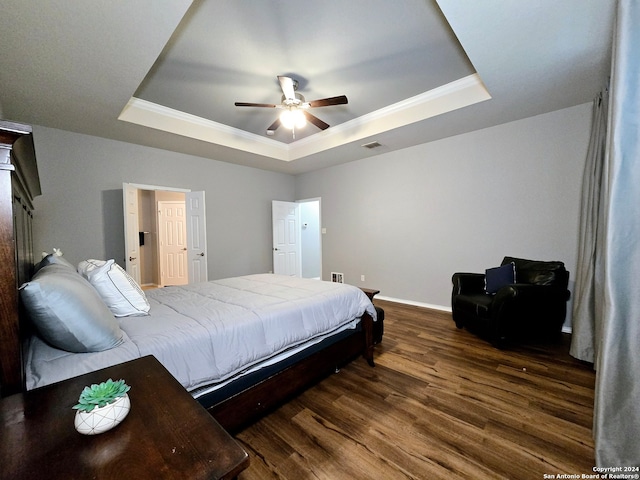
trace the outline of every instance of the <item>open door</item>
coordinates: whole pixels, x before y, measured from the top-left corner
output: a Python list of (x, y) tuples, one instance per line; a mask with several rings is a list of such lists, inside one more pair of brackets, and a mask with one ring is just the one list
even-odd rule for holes
[(205, 195), (205, 191), (198, 191), (185, 193), (187, 218), (187, 253), (188, 263), (189, 283), (204, 282), (208, 280), (208, 274), (206, 244), (206, 228)]
[(138, 197), (138, 188), (130, 184), (124, 183), (123, 188), (124, 223), (125, 243), (125, 269), (139, 285), (141, 278), (139, 264), (140, 259), (139, 242)]
[(300, 218), (299, 204), (294, 202), (272, 201), (273, 245), (273, 259), (274, 273), (284, 275), (301, 277), (301, 241)]

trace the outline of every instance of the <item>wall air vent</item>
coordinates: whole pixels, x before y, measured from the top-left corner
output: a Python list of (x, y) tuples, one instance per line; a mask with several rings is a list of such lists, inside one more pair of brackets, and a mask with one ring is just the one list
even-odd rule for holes
[(340, 283), (344, 283), (344, 274), (342, 273), (335, 272), (331, 272), (331, 281), (334, 282)]
[(376, 141), (374, 141), (361, 145), (361, 146), (368, 149), (372, 149), (383, 146), (383, 145)]

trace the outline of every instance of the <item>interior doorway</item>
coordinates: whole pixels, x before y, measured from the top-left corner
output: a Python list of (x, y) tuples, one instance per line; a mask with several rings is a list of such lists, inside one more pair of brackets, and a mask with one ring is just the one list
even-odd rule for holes
[(321, 217), (321, 198), (313, 198), (294, 202), (272, 201), (273, 247), (273, 273), (316, 279), (322, 279), (322, 240)]
[[(176, 188), (123, 183), (126, 257), (125, 258), (126, 270), (144, 289), (202, 281), (208, 280), (208, 267), (206, 259), (206, 225), (204, 192), (192, 192), (188, 190)], [(160, 209), (163, 204), (176, 206), (183, 212), (180, 229), (172, 227), (169, 231), (164, 226)], [(177, 248), (177, 251), (162, 249), (167, 245)], [(167, 258), (173, 261), (167, 263)]]
[(161, 287), (188, 283), (188, 266), (184, 258), (184, 254), (180, 255), (180, 248), (186, 248), (186, 228), (184, 232), (185, 237), (177, 236), (178, 225), (170, 222), (168, 229), (162, 218), (168, 213), (160, 210), (164, 204), (180, 208), (184, 213), (185, 205), (185, 193), (176, 191), (138, 189), (138, 224), (141, 230), (139, 237), (140, 246), (139, 255), (140, 286), (147, 288)]
[(299, 200), (300, 208), (301, 246), (301, 262), (302, 278), (322, 279), (322, 244), (321, 221), (321, 203), (320, 198), (312, 198), (314, 199)]

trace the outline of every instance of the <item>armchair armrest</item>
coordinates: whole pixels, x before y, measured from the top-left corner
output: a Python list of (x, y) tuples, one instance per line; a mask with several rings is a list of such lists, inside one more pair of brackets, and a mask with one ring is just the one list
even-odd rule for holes
[(485, 274), (473, 273), (457, 272), (452, 276), (453, 290), (453, 295), (483, 293), (485, 289)]

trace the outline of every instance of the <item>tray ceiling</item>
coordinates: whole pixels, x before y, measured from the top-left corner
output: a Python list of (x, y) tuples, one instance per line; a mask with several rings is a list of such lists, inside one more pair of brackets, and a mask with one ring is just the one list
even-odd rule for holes
[[(405, 0), (399, 3), (380, 0), (352, 0), (345, 2), (288, 1), (177, 0), (159, 10), (152, 0), (114, 4), (92, 1), (71, 5), (46, 3), (33, 8), (29, 2), (10, 0), (0, 23), (6, 42), (0, 54), (0, 106), (6, 118), (192, 154), (209, 158), (295, 174), (358, 159), (590, 101), (607, 79), (615, 1), (585, 0), (526, 2), (470, 2), (463, 0)], [(312, 113), (330, 125), (324, 132), (309, 124), (294, 133), (281, 126), (273, 137), (265, 133), (278, 114), (278, 109), (235, 107), (234, 102), (280, 103), (281, 92), (276, 75), (288, 75), (300, 81), (298, 91), (309, 100), (346, 94), (349, 104), (312, 109)], [(375, 141), (379, 148), (361, 147)]]

